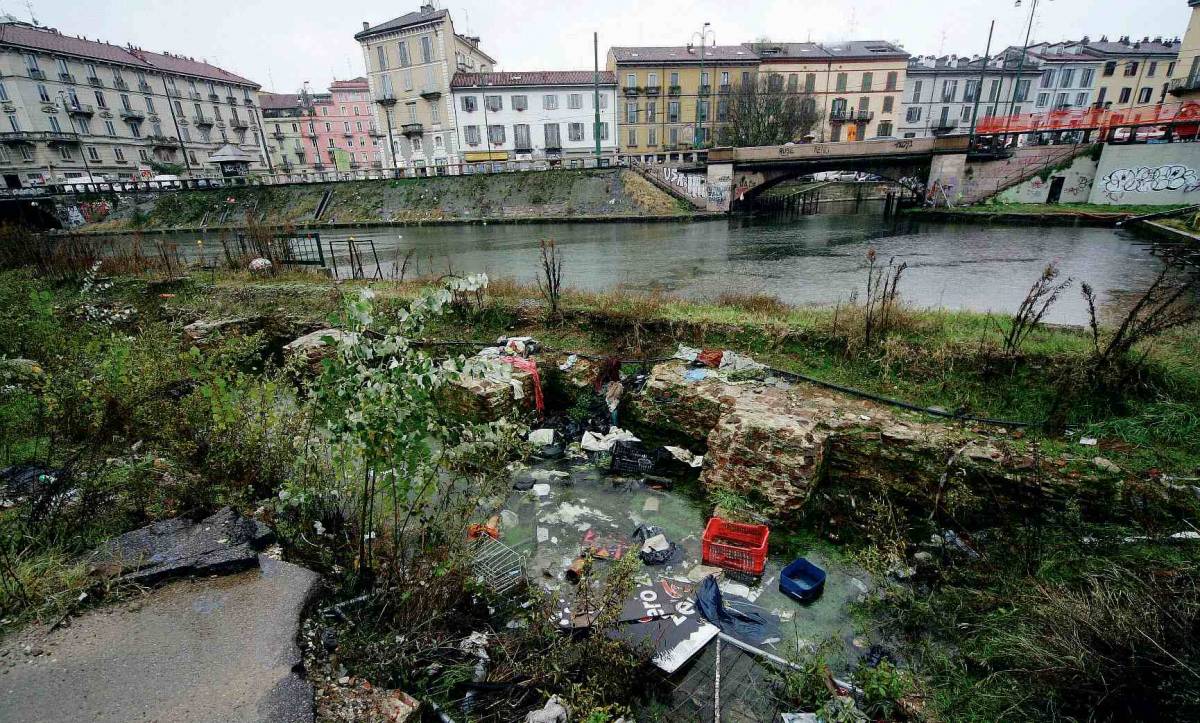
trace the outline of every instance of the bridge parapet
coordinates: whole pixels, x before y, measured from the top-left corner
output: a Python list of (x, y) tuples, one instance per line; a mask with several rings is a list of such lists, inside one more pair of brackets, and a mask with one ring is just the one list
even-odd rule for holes
[(795, 144), (778, 146), (737, 147), (724, 147), (709, 149), (709, 163), (760, 164), (783, 164), (810, 161), (847, 160), (894, 156), (925, 155), (951, 153), (967, 153), (970, 138), (964, 135), (935, 138), (903, 139)]

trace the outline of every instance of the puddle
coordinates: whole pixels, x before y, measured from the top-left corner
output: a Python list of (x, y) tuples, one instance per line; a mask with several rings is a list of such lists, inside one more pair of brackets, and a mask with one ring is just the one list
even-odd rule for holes
[[(538, 463), (514, 473), (514, 479), (538, 480), (533, 490), (512, 492), (506, 500), (503, 542), (526, 557), (528, 575), (535, 585), (570, 600), (575, 588), (563, 575), (585, 545), (636, 555), (639, 544), (631, 535), (640, 524), (657, 526), (680, 548), (670, 563), (655, 566), (641, 565), (639, 583), (651, 583), (665, 577), (685, 581), (690, 570), (701, 563), (703, 530), (708, 519), (706, 511), (695, 499), (683, 493), (647, 487), (638, 476), (602, 473), (583, 458), (568, 458)], [(842, 655), (835, 649), (833, 657), (852, 661), (862, 649), (854, 645), (856, 633), (849, 608), (871, 585), (865, 573), (836, 558), (831, 551), (815, 550), (800, 552), (829, 573), (822, 596), (810, 604), (800, 604), (778, 590), (779, 571), (793, 559), (779, 554), (769, 555), (763, 576), (756, 581), (727, 577), (721, 584), (724, 595), (742, 597), (779, 618), (779, 637), (758, 646), (780, 657), (790, 658), (831, 638), (841, 643)], [(595, 563), (601, 574), (610, 563), (598, 558)]]

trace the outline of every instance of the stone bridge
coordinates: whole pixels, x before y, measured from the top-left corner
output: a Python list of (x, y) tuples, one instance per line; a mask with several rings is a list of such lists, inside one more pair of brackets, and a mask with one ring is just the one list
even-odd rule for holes
[(711, 149), (708, 154), (707, 182), (708, 210), (727, 212), (780, 182), (800, 176), (827, 171), (859, 171), (904, 183), (910, 187), (920, 184), (936, 198), (947, 189), (953, 189), (961, 183), (964, 174), (969, 142), (967, 135), (935, 138), (840, 142), (733, 148), (724, 147)]

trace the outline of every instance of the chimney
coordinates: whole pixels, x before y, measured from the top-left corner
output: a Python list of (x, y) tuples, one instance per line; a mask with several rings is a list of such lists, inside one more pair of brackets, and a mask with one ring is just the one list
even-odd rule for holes
[(370, 27), (370, 23), (367, 21), (362, 21), (363, 32), (364, 31), (368, 30)]

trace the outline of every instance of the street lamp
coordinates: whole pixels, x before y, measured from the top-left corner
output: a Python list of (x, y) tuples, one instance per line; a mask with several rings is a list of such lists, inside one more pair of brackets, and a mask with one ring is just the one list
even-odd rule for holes
[[(1020, 82), (1020, 75), (1028, 50), (1032, 27), (1040, 0), (1031, 0), (1031, 4), (1024, 43), (1016, 68), (1010, 100), (1010, 104), (1005, 125), (1005, 139), (1007, 142), (1007, 134), (1011, 124), (1017, 90)], [(1015, 0), (1014, 7), (1021, 7), (1022, 0)]]
[(397, 103), (397, 99), (392, 96), (385, 96), (375, 100), (384, 110), (388, 136), (388, 150), (393, 162), (393, 179), (398, 178), (398, 164), (396, 156), (395, 142), (393, 136), (393, 129), (391, 117), (392, 110)]
[[(702, 101), (707, 103), (707, 99), (701, 101), (700, 96), (704, 86), (704, 63), (706, 43), (711, 38), (715, 48), (715, 33), (711, 28), (711, 23), (705, 21), (701, 30), (693, 34), (689, 46), (689, 50), (694, 46), (699, 46), (700, 70), (700, 83), (698, 88), (697, 101), (695, 112), (696, 118), (695, 140), (697, 145), (703, 142), (704, 125), (700, 110)], [(711, 91), (711, 82), (709, 86)]]
[(74, 135), (79, 146), (81, 155), (89, 181), (87, 182), (92, 184), (92, 176), (88, 162), (86, 149), (84, 147), (82, 139), (77, 127), (71, 116), (70, 108), (67, 101), (64, 91), (60, 89), (58, 92), (63, 105), (64, 111), (66, 113), (68, 122), (71, 126)]

